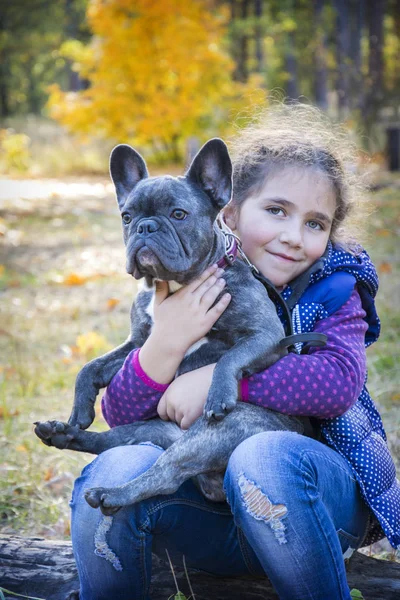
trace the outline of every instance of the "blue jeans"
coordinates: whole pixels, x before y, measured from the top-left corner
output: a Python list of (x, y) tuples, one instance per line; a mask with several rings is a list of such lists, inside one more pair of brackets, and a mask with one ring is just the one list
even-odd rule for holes
[(81, 585), (81, 600), (102, 600), (110, 597), (125, 600), (148, 600), (151, 575), (151, 552), (166, 558), (165, 548), (173, 560), (181, 562), (183, 554), (188, 566), (218, 575), (235, 576), (246, 574), (267, 575), (282, 600), (331, 600), (350, 599), (342, 553), (361, 545), (368, 525), (369, 510), (362, 499), (351, 469), (342, 457), (324, 444), (291, 432), (269, 432), (255, 435), (241, 444), (231, 456), (225, 478), (225, 487), (228, 503), (213, 503), (204, 499), (192, 481), (188, 481), (173, 495), (155, 497), (122, 509), (111, 517), (104, 517), (85, 502), (82, 492), (89, 487), (119, 485), (137, 476), (149, 468), (163, 451), (150, 443), (112, 449), (103, 453), (87, 466), (76, 482), (72, 499), (72, 539)]

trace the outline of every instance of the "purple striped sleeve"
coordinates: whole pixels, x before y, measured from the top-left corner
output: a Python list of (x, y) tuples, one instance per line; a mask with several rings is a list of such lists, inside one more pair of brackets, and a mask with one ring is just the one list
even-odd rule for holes
[(126, 424), (151, 418), (157, 416), (157, 405), (163, 393), (168, 387), (168, 385), (160, 384), (151, 379), (143, 370), (139, 361), (139, 355), (140, 349), (135, 349), (126, 358), (123, 366), (114, 377), (108, 386), (102, 399), (101, 405), (104, 418), (110, 427)]
[(355, 403), (362, 389), (366, 372), (366, 357), (364, 341), (367, 324), (363, 319), (365, 315), (358, 292), (354, 290), (349, 300), (333, 315), (318, 322), (314, 332), (325, 333), (328, 338), (327, 345), (322, 348), (315, 347), (306, 355), (289, 354), (263, 372), (255, 374), (246, 380), (242, 380), (241, 391), (242, 400), (287, 414), (294, 415), (311, 416), (319, 418), (333, 418), (341, 415)]

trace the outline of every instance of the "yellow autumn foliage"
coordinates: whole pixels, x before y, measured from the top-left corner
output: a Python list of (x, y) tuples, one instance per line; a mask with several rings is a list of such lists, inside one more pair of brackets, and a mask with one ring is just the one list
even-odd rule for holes
[(179, 142), (190, 136), (197, 136), (201, 139), (224, 132), (219, 128), (228, 122), (229, 116), (241, 106), (242, 97), (246, 103), (252, 83), (245, 86), (231, 80), (234, 65), (224, 48), (223, 37), (228, 16), (222, 7), (217, 10), (210, 0), (107, 0), (90, 0), (87, 12), (89, 24), (94, 34), (89, 47), (73, 40), (64, 44), (64, 53), (75, 62), (74, 67), (90, 84), (88, 89), (78, 92), (64, 92), (56, 85), (52, 86), (49, 101), (51, 115), (72, 131), (89, 135), (96, 135), (141, 146), (149, 145), (156, 151), (177, 152)]
[(76, 352), (81, 355), (87, 357), (92, 357), (92, 355), (98, 355), (107, 351), (111, 349), (110, 345), (104, 336), (94, 331), (90, 331), (86, 333), (79, 335), (76, 340)]

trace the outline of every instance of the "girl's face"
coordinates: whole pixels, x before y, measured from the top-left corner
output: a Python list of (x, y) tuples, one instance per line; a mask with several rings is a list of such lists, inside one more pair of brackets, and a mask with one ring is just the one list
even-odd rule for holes
[(291, 281), (310, 267), (325, 251), (329, 238), (336, 205), (336, 199), (332, 185), (323, 173), (313, 168), (286, 167), (281, 171), (270, 177), (260, 191), (247, 197), (238, 210), (230, 204), (225, 210), (225, 219), (228, 225), (241, 239), (243, 249), (249, 259), (259, 270), (266, 277), (278, 288), (283, 288)]

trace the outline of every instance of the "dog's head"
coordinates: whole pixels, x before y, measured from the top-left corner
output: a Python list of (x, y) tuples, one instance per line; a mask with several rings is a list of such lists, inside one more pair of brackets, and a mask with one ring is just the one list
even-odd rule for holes
[(149, 177), (146, 165), (141, 155), (128, 145), (119, 145), (113, 149), (110, 159), (110, 171), (115, 187), (122, 220), (127, 259), (127, 271), (137, 279), (144, 277), (149, 282), (155, 278), (166, 281), (174, 280), (184, 285), (198, 274), (198, 270), (210, 254), (215, 243), (215, 221), (219, 212), (230, 200), (232, 188), (232, 165), (226, 146), (221, 139), (212, 139), (205, 144), (194, 158), (185, 176), (179, 177), (165, 176)]

